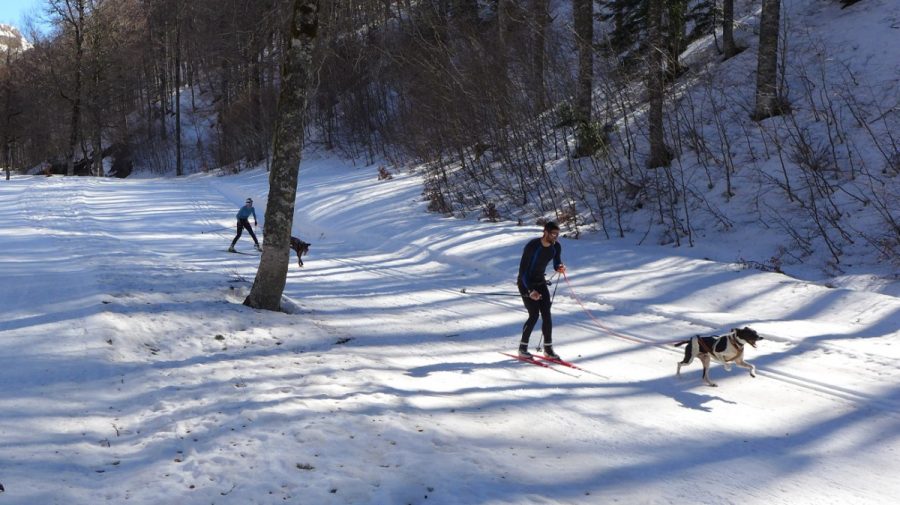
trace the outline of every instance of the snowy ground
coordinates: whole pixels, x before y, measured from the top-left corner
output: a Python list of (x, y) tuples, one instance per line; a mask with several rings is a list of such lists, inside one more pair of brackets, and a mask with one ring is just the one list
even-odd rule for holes
[[(572, 287), (559, 282), (554, 307), (556, 351), (591, 372), (518, 363), (499, 353), (513, 352), (525, 313), (512, 285), (522, 247), (539, 229), (447, 219), (424, 213), (419, 178), (409, 174), (378, 182), (374, 167), (356, 168), (311, 158), (302, 167), (294, 232), (314, 245), (301, 270), (293, 257), (286, 293), (291, 314), (256, 311), (240, 305), (254, 275), (258, 256), (226, 253), (235, 213), (247, 195), (255, 199), (262, 226), (267, 174), (256, 170), (237, 176), (131, 180), (23, 177), (0, 183), (0, 205), (8, 217), (0, 223), (0, 347), (0, 504), (184, 503), (409, 504), (883, 504), (900, 494), (900, 341), (900, 299), (887, 295), (827, 287), (729, 264), (690, 258), (675, 249), (627, 246), (590, 239), (561, 241)], [(703, 386), (698, 362), (676, 380), (674, 340), (747, 324), (766, 337), (747, 357), (760, 368), (755, 380), (742, 369), (711, 368), (719, 388)], [(243, 238), (238, 249), (251, 252), (251, 240)]]

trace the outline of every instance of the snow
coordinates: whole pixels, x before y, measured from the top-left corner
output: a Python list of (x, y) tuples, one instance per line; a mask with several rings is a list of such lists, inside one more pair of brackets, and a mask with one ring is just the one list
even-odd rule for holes
[(27, 50), (33, 47), (31, 43), (25, 39), (21, 32), (14, 26), (3, 23), (0, 23), (0, 49), (4, 54), (11, 49), (14, 53)]
[[(837, 289), (736, 264), (688, 257), (683, 249), (632, 246), (595, 237), (561, 241), (569, 275), (555, 285), (554, 332), (557, 352), (585, 369), (541, 368), (501, 355), (514, 350), (526, 315), (512, 283), (524, 243), (539, 234), (538, 227), (445, 218), (425, 212), (419, 174), (396, 172), (392, 180), (377, 180), (377, 166), (355, 167), (321, 154), (307, 153), (301, 171), (293, 234), (313, 243), (302, 270), (292, 255), (283, 313), (252, 310), (241, 304), (255, 275), (257, 256), (226, 253), (236, 212), (247, 195), (254, 198), (262, 229), (268, 185), (264, 168), (222, 178), (207, 173), (181, 178), (108, 179), (18, 176), (0, 185), (0, 205), (9, 215), (2, 223), (0, 356), (0, 501), (5, 504), (184, 503), (441, 504), (752, 503), (885, 504), (900, 492), (897, 476), (900, 427), (900, 299), (875, 292)], [(711, 375), (718, 388), (703, 385), (698, 361), (674, 377), (682, 351), (670, 343), (697, 334), (717, 334), (747, 324), (766, 338), (746, 354), (759, 376), (713, 364)], [(250, 253), (252, 245), (245, 233), (237, 248)]]
[[(524, 243), (540, 234), (539, 227), (449, 218), (426, 213), (420, 172), (391, 168), (392, 180), (377, 180), (378, 165), (360, 166), (310, 149), (301, 166), (293, 234), (313, 244), (302, 269), (292, 254), (282, 314), (243, 307), (259, 261), (245, 232), (234, 255), (225, 252), (234, 233), (234, 215), (247, 197), (253, 197), (262, 234), (269, 175), (261, 167), (225, 177), (189, 148), (188, 171), (213, 170), (177, 179), (142, 170), (127, 179), (21, 176), (0, 182), (0, 252), (0, 505), (128, 503), (373, 505), (628, 504), (884, 504), (900, 494), (900, 370), (900, 283), (895, 259), (881, 260), (863, 241), (845, 252), (853, 264), (827, 276), (818, 266), (829, 262), (825, 249), (784, 268), (791, 276), (751, 269), (783, 246), (783, 238), (761, 226), (748, 198), (755, 181), (735, 177), (747, 190), (727, 202), (738, 226), (726, 231), (695, 219), (702, 236), (693, 247), (635, 245), (636, 237), (608, 241), (591, 234), (561, 240), (569, 277), (556, 280), (553, 313), (555, 350), (583, 369), (543, 368), (512, 360), (526, 315), (513, 284)], [(842, 11), (837, 2), (784, 1), (792, 44), (824, 48), (827, 75), (858, 77), (864, 100), (887, 113), (896, 109), (900, 46), (894, 43), (899, 13), (893, 0), (871, 0)], [(704, 386), (698, 361), (674, 376), (683, 352), (673, 342), (750, 325), (765, 338), (745, 354), (759, 374), (713, 364), (710, 374), (719, 387)], [(751, 89), (753, 48), (727, 62), (743, 71), (721, 73), (725, 89)], [(759, 5), (743, 3), (736, 37), (752, 47)], [(190, 145), (208, 144), (203, 113), (183, 118)], [(815, 50), (794, 50), (787, 71), (794, 90), (801, 64), (816, 66)], [(856, 229), (880, 229), (872, 211), (859, 209), (849, 220)], [(708, 59), (709, 40), (684, 55), (691, 65)], [(880, 153), (861, 148), (869, 167), (880, 167)], [(761, 148), (750, 140), (735, 159)]]

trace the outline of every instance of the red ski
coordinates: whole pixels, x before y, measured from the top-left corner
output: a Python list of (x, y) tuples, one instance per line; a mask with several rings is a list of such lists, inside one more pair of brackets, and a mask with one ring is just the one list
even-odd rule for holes
[(546, 365), (546, 363), (552, 363), (567, 367), (586, 373), (597, 376), (602, 378), (609, 379), (609, 378), (601, 374), (585, 369), (570, 362), (564, 360), (551, 358), (536, 354), (533, 359), (540, 360), (536, 364), (542, 365)]
[(534, 357), (530, 358), (520, 356), (516, 354), (513, 354), (501, 352), (502, 355), (508, 356), (522, 362), (528, 363), (545, 368), (570, 376), (577, 377), (576, 375), (567, 372), (553, 367), (548, 364), (538, 360)]

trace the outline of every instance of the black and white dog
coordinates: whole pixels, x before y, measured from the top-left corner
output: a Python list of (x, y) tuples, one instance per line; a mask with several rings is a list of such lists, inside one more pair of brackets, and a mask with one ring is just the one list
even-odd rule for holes
[(755, 377), (755, 366), (743, 360), (744, 344), (756, 347), (756, 342), (763, 339), (757, 332), (747, 327), (740, 329), (733, 329), (725, 335), (704, 337), (696, 336), (673, 345), (677, 347), (686, 344), (684, 359), (677, 364), (677, 375), (680, 376), (680, 371), (682, 366), (691, 364), (694, 358), (699, 358), (703, 365), (703, 380), (710, 386), (718, 386), (711, 382), (708, 375), (710, 362), (712, 360), (723, 364), (726, 370), (730, 371), (732, 363), (750, 370), (750, 376)]
[(303, 268), (304, 264), (302, 260), (302, 256), (308, 253), (311, 244), (307, 243), (296, 237), (291, 236), (290, 241), (290, 248), (294, 250), (298, 258), (299, 266)]

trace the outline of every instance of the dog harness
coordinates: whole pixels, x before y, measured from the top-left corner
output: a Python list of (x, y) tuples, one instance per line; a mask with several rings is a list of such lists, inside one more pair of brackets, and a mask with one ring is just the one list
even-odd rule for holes
[[(710, 337), (715, 339), (714, 349), (711, 349), (705, 338), (701, 337), (698, 340), (700, 346), (703, 352), (713, 355), (719, 362), (728, 362), (733, 361), (739, 357), (743, 348), (743, 343), (737, 337), (735, 331), (723, 336)], [(739, 352), (729, 359), (722, 354), (727, 350), (727, 344), (730, 342)]]

